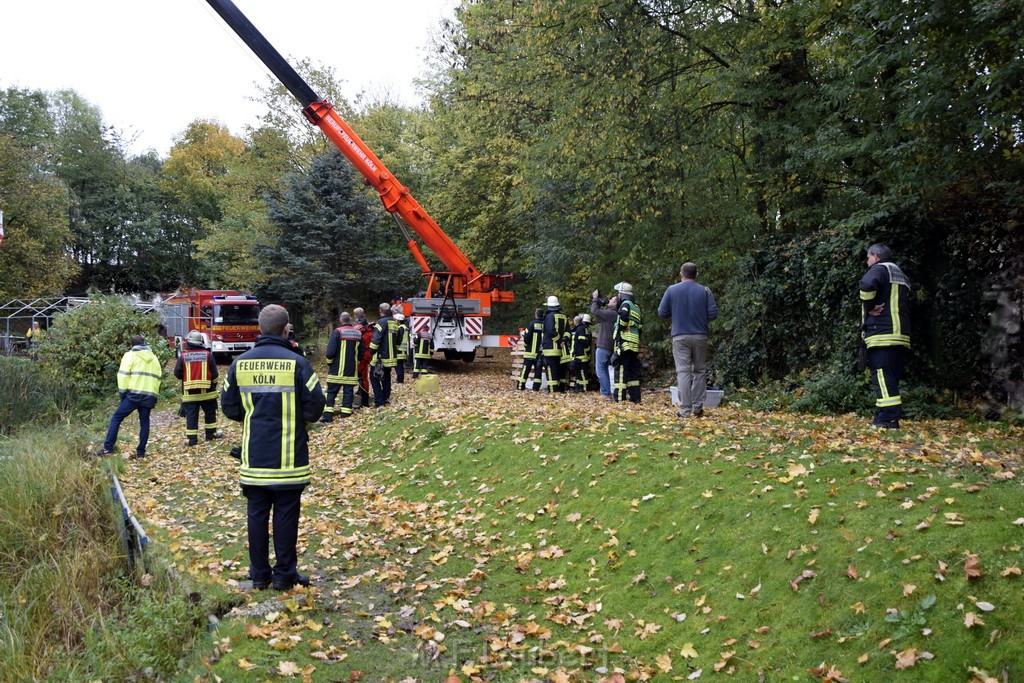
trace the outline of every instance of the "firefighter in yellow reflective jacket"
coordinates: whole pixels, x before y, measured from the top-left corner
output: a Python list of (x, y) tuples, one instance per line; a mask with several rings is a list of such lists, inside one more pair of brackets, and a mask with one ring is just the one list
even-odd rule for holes
[(868, 270), (860, 281), (860, 300), (862, 304), (862, 332), (867, 351), (867, 361), (876, 395), (875, 410), (872, 427), (898, 429), (902, 410), (899, 382), (910, 346), (909, 300), (911, 283), (901, 269), (892, 262), (892, 250), (884, 244), (874, 244), (867, 251)]
[(118, 387), (121, 402), (111, 418), (102, 450), (96, 455), (105, 455), (113, 453), (120, 426), (124, 419), (133, 412), (138, 411), (140, 423), (139, 441), (134, 458), (141, 458), (145, 456), (150, 430), (150, 413), (157, 403), (163, 371), (159, 361), (141, 335), (131, 337), (132, 348), (122, 357), (117, 377)]
[(545, 310), (537, 307), (533, 320), (523, 329), (522, 338), (524, 351), (522, 368), (517, 383), (517, 390), (526, 390), (531, 371), (533, 374), (532, 389), (539, 392), (541, 385), (541, 376), (544, 369), (542, 360), (540, 356), (544, 327)]
[(362, 354), (362, 335), (360, 330), (353, 322), (348, 312), (343, 312), (340, 317), (340, 326), (331, 333), (327, 346), (325, 355), (328, 363), (327, 392), (326, 408), (320, 422), (332, 422), (335, 411), (334, 407), (337, 394), (342, 391), (342, 401), (339, 413), (340, 417), (347, 418), (352, 414), (355, 389), (358, 384), (358, 364)]
[(370, 368), (370, 382), (373, 389), (375, 407), (381, 407), (390, 403), (391, 389), (391, 371), (396, 366), (397, 361), (394, 343), (396, 338), (398, 325), (391, 315), (391, 304), (383, 303), (379, 307), (380, 317), (373, 327), (373, 333), (370, 344), (371, 355)]
[[(309, 362), (295, 353), (285, 336), (289, 317), (285, 308), (268, 304), (259, 314), (260, 335), (252, 349), (237, 357), (230, 367), (220, 395), (225, 417), (243, 423), (240, 474), (241, 489), (247, 500), (247, 524), (250, 566), (249, 574), (255, 589), (264, 589), (272, 585), (275, 589), (286, 590), (297, 584), (308, 585), (310, 579), (298, 572), (296, 548), (302, 491), (310, 481), (307, 423), (318, 421), (326, 404), (318, 378)], [(274, 567), (269, 564), (269, 523), (273, 512)]]
[(555, 296), (548, 296), (546, 302), (546, 312), (544, 320), (544, 327), (542, 343), (542, 352), (549, 393), (564, 393), (566, 385), (563, 381), (562, 371), (563, 367), (562, 363), (563, 347), (568, 343), (567, 334), (568, 322), (566, 316), (561, 312), (559, 299)]
[(218, 368), (212, 353), (206, 348), (202, 333), (197, 330), (191, 330), (187, 336), (185, 346), (178, 358), (173, 373), (176, 378), (182, 381), (182, 412), (186, 420), (186, 446), (193, 446), (198, 443), (199, 425), (199, 414), (201, 409), (204, 416), (205, 439), (209, 441), (221, 437), (217, 432), (217, 379), (219, 375)]
[(613, 334), (613, 353), (616, 357), (616, 368), (614, 384), (614, 395), (616, 403), (628, 400), (634, 403), (641, 403), (639, 350), (643, 321), (641, 310), (634, 301), (632, 284), (622, 281), (615, 286), (619, 296), (620, 304)]

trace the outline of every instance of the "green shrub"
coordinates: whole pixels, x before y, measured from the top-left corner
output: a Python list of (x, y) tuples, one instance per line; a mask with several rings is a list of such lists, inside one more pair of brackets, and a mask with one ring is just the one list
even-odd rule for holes
[(62, 420), (70, 411), (74, 404), (74, 392), (67, 382), (47, 376), (36, 361), (14, 357), (0, 357), (0, 434), (6, 434), (20, 426), (30, 424), (43, 425), (52, 424)]
[(116, 375), (122, 356), (130, 347), (130, 338), (135, 335), (142, 335), (164, 365), (173, 355), (173, 351), (164, 338), (158, 334), (159, 319), (154, 315), (142, 312), (116, 297), (95, 297), (90, 305), (83, 306), (56, 316), (47, 336), (38, 348), (37, 356), (51, 375), (71, 383), (83, 394), (102, 394), (112, 392), (116, 385)]

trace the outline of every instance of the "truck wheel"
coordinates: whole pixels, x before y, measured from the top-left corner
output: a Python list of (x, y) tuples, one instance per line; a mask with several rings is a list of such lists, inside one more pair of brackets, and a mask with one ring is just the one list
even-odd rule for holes
[(442, 350), (445, 360), (450, 361), (458, 360), (462, 358), (462, 353), (454, 349), (444, 349)]
[(475, 360), (476, 354), (475, 348), (473, 351), (463, 352), (461, 354), (461, 360), (466, 363), (471, 363)]

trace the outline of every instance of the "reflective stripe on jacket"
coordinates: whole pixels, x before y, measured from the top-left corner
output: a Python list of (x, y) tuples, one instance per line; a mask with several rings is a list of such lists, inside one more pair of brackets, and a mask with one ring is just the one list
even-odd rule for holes
[(331, 383), (348, 384), (357, 385), (359, 359), (362, 352), (362, 335), (359, 329), (353, 325), (342, 325), (333, 331), (329, 340), (326, 351), (326, 358), (329, 364), (327, 381)]
[(219, 375), (218, 369), (212, 353), (204, 348), (188, 344), (177, 360), (173, 373), (175, 377), (181, 380), (183, 393), (182, 400), (186, 402), (203, 401), (217, 398), (216, 380)]
[(162, 369), (159, 361), (148, 345), (143, 345), (135, 346), (122, 357), (117, 378), (119, 391), (126, 392), (131, 395), (144, 405), (151, 407), (155, 406), (157, 402), (162, 378)]
[(221, 394), (222, 410), (226, 418), (243, 423), (240, 481), (243, 485), (266, 486), (281, 488), (302, 488), (310, 481), (307, 423), (316, 421), (322, 415), (326, 401), (317, 376), (307, 359), (295, 354), (286, 338), (270, 335), (261, 335), (252, 349), (241, 355), (231, 364)]
[(632, 300), (624, 300), (619, 308), (619, 315), (615, 322), (614, 335), (614, 351), (620, 355), (625, 351), (639, 352), (640, 346), (640, 336), (643, 326), (641, 310)]
[[(909, 281), (898, 266), (889, 262), (878, 262), (869, 268), (860, 282), (860, 300), (862, 304), (862, 330), (866, 346), (870, 348), (885, 346), (910, 346), (909, 298), (910, 294)], [(870, 315), (869, 311), (879, 305), (883, 307), (881, 315)]]

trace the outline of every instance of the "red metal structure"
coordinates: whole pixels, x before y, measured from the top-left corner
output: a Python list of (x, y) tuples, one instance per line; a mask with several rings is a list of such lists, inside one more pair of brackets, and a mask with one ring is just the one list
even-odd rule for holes
[[(213, 8), (302, 105), (304, 114), (310, 123), (319, 127), (379, 194), (385, 209), (393, 216), (406, 237), (408, 246), (427, 279), (424, 296), (406, 300), (402, 305), (414, 331), (425, 329), (433, 333), (435, 349), (443, 351), (446, 356), (472, 360), (477, 346), (499, 346), (506, 340), (498, 337), (488, 339), (483, 336), (483, 319), (491, 314), (492, 303), (513, 303), (514, 293), (504, 289), (512, 274), (485, 274), (480, 272), (413, 197), (408, 188), (400, 183), (343, 119), (329, 102), (319, 97), (230, 0), (206, 0)], [(414, 232), (445, 266), (446, 271), (433, 271), (406, 226)]]

